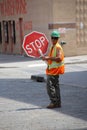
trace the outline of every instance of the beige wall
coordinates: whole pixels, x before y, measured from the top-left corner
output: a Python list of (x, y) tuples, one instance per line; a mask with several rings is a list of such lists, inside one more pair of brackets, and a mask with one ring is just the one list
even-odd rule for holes
[(61, 29), (65, 28), (65, 33), (61, 36), (61, 40), (67, 41), (65, 42), (68, 44), (63, 45), (64, 53), (65, 51), (65, 56), (77, 55), (76, 54), (76, 30), (75, 26), (73, 29), (71, 24), (70, 27), (66, 27), (67, 22), (69, 24), (74, 23), (76, 22), (75, 15), (76, 15), (75, 12), (76, 14), (75, 9), (76, 3), (75, 1), (77, 0), (63, 0), (65, 1), (61, 0), (52, 0), (54, 1), (53, 8), (53, 22), (56, 23), (65, 24), (65, 26), (61, 27), (60, 26), (57, 28), (63, 28)]
[(71, 1), (73, 0), (53, 0), (53, 12), (54, 16), (53, 14), (54, 22), (75, 22), (75, 2), (76, 0)]
[[(4, 19), (5, 21), (14, 20), (16, 25), (15, 27), (16, 29), (16, 43), (17, 44), (13, 45), (13, 53), (19, 54), (23, 54), (23, 52), (21, 48), (22, 43), (22, 39), (20, 37), (20, 33), (19, 18), (22, 18), (22, 28), (21, 26), (22, 34), (23, 36), (27, 34), (32, 31), (39, 31), (45, 33), (49, 40), (50, 42), (50, 34), (53, 29), (59, 29), (61, 34), (61, 38), (60, 41), (66, 41), (67, 44), (63, 45), (65, 56), (69, 56), (87, 54), (87, 31), (87, 1), (85, 0), (44, 0), (45, 1), (37, 0), (21, 0), (21, 2), (24, 8), (24, 13), (22, 7), (21, 10), (22, 14), (21, 12), (20, 14), (20, 9), (18, 10), (19, 12), (17, 12), (15, 11), (13, 15), (12, 15), (0, 16), (0, 21), (1, 23)], [(10, 42), (7, 46), (7, 51), (4, 53), (11, 53), (10, 49), (11, 47), (11, 40)], [(4, 43), (0, 44), (0, 51), (2, 54), (3, 50), (4, 45), (5, 47), (4, 40), (4, 36), (3, 38), (3, 42)], [(80, 27), (82, 22), (83, 25), (85, 26), (82, 28)], [(6, 0), (0, 0), (0, 3), (4, 2)], [(3, 26), (2, 28), (2, 35), (3, 33)], [(13, 1), (15, 0), (11, 0)]]
[(80, 54), (87, 54), (87, 0), (77, 0), (76, 3), (76, 14), (77, 28), (76, 36), (77, 40), (76, 38), (77, 48), (77, 52), (78, 56), (80, 52)]

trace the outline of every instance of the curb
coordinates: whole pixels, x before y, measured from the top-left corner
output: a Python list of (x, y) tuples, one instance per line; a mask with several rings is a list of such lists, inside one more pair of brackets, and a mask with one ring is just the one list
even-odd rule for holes
[(82, 63), (83, 64), (87, 63), (87, 61), (81, 61), (77, 62), (65, 62), (65, 64), (77, 64)]

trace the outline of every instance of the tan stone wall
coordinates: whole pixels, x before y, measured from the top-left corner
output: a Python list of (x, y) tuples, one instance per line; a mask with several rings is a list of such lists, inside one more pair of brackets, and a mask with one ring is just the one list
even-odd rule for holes
[(53, 0), (45, 0), (43, 1), (39, 0), (35, 0), (37, 1), (32, 1), (28, 2), (27, 9), (28, 7), (28, 13), (26, 17), (27, 20), (27, 18), (31, 20), (32, 20), (32, 30), (40, 31), (44, 33), (48, 34), (48, 24), (51, 20), (52, 22), (52, 5), (51, 1)]
[[(21, 4), (22, 4), (18, 11), (17, 13), (16, 9), (12, 16), (10, 15), (0, 16), (0, 22), (5, 21), (13, 20), (15, 21), (16, 35), (16, 42), (13, 46), (13, 51), (12, 53), (17, 54), (23, 54), (23, 51), (21, 47), (22, 46), (23, 36), (27, 34), (32, 31), (39, 31), (45, 33), (49, 40), (50, 42), (50, 34), (53, 29), (59, 29), (61, 33), (61, 37), (60, 41), (66, 41), (67, 44), (63, 45), (65, 56), (70, 56), (83, 54), (87, 54), (87, 12), (87, 0), (42, 0), (44, 1), (38, 0), (25, 0), (25, 2), (24, 4), (24, 0), (21, 0)], [(7, 49), (6, 53), (11, 53), (11, 52), (11, 40), (9, 44), (7, 44)], [(4, 37), (2, 45), (0, 43), (0, 52), (2, 53), (5, 45), (4, 42)], [(20, 25), (19, 25), (20, 17), (22, 20), (22, 26), (20, 30)], [(5, 2), (5, 0), (1, 0), (0, 2)], [(23, 4), (24, 9), (24, 11), (22, 7)], [(3, 32), (3, 27), (2, 29), (2, 34)], [(21, 7), (21, 12), (20, 13), (20, 9)], [(15, 0), (11, 0), (13, 1)]]
[(79, 54), (83, 55), (81, 54), (87, 54), (87, 0), (77, 0), (76, 3), (76, 14), (77, 28), (76, 39), (77, 37), (76, 41), (77, 45), (77, 52), (78, 56)]
[(75, 5), (76, 3), (75, 2), (76, 0), (71, 1), (73, 0), (53, 0), (53, 14), (54, 22), (73, 22), (74, 21), (75, 23)]
[[(6, 13), (6, 16), (2, 16), (0, 20), (1, 21), (6, 20), (4, 21), (15, 20), (16, 28), (16, 44), (14, 46), (13, 53), (19, 54), (17, 53), (21, 54), (21, 50), (22, 52), (21, 48), (22, 42), (20, 36), (20, 30), (19, 19), (22, 18), (22, 29), (23, 33), (22, 31), (23, 34), (22, 35), (24, 36), (32, 31), (39, 31), (45, 33), (47, 36), (48, 38), (49, 36), (48, 23), (53, 20), (51, 20), (52, 18), (52, 6), (53, 6), (51, 2), (51, 0), (50, 1), (48, 0), (40, 1), (42, 0), (33, 1), (29, 0), (25, 0), (26, 2), (26, 13), (20, 14), (16, 14), (9, 16), (8, 17)], [(7, 45), (6, 53), (10, 53), (9, 47), (10, 49), (10, 44)], [(25, 27), (28, 26), (25, 24), (31, 24), (31, 27), (29, 28)], [(3, 41), (3, 45), (1, 46), (4, 46), (4, 38)], [(1, 1), (4, 3), (4, 0)]]
[[(67, 44), (63, 45), (63, 47), (65, 55), (66, 56), (76, 55), (76, 50), (77, 52), (76, 45), (76, 26), (73, 27), (73, 24), (76, 24), (75, 13), (76, 13), (75, 10), (76, 3), (75, 0), (71, 1), (73, 0), (64, 0), (66, 1), (58, 0), (54, 0), (53, 9), (53, 21), (54, 23), (58, 23), (59, 24), (58, 28), (56, 26), (56, 29), (62, 28), (62, 29), (65, 28), (65, 31), (63, 35), (61, 35), (61, 39), (59, 40), (63, 40), (66, 41)], [(69, 24), (69, 26), (66, 25)]]

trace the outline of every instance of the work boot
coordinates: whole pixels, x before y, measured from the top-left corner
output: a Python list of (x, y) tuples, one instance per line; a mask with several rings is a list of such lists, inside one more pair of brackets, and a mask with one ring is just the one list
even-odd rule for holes
[(61, 104), (55, 104), (51, 103), (46, 107), (50, 109), (56, 108), (60, 108), (61, 106)]

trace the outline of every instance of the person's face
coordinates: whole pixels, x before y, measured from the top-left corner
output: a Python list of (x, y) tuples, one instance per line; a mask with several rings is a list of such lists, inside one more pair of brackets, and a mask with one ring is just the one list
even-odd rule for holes
[(51, 37), (52, 44), (54, 45), (58, 42), (58, 38), (56, 37)]

